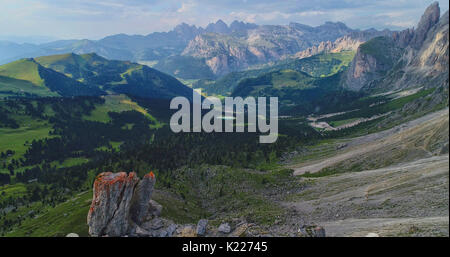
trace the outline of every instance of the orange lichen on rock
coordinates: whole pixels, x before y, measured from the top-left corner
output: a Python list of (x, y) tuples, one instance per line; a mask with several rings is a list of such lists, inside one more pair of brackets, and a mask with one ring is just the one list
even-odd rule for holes
[(123, 172), (114, 173), (110, 172), (105, 172), (98, 175), (93, 184), (93, 197), (89, 212), (87, 216), (87, 223), (89, 227), (89, 234), (92, 236), (122, 236), (133, 232), (134, 228), (144, 223), (152, 206), (150, 202), (156, 180), (154, 172), (150, 172), (141, 180), (134, 171), (129, 173)]
[(153, 172), (151, 170), (149, 173), (144, 176), (144, 178), (148, 178), (149, 177), (153, 179), (155, 179), (155, 176)]
[(99, 203), (100, 202), (99, 198), (100, 192), (105, 191), (109, 197), (109, 194), (111, 187), (117, 184), (120, 190), (126, 183), (131, 181), (136, 176), (136, 172), (132, 172), (128, 174), (125, 172), (114, 173), (110, 172), (104, 172), (99, 174), (96, 178), (94, 182), (94, 194), (92, 203), (89, 212), (92, 212)]

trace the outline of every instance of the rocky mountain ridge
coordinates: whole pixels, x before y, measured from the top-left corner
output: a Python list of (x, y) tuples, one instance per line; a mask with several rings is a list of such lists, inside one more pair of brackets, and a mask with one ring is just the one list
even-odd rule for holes
[(375, 30), (368, 30), (370, 31), (353, 32), (337, 39), (334, 42), (330, 41), (322, 41), (319, 45), (315, 45), (304, 50), (296, 53), (294, 55), (295, 58), (306, 58), (317, 54), (324, 53), (335, 53), (345, 51), (357, 51), (358, 47), (365, 42), (375, 37), (380, 36), (391, 36), (396, 33), (388, 30), (379, 31)]
[[(4, 53), (0, 60), (0, 64), (23, 58), (69, 53), (84, 54), (94, 52), (103, 57), (116, 60), (143, 61), (159, 61), (171, 56), (183, 55), (203, 59), (213, 73), (219, 76), (229, 72), (244, 69), (252, 65), (274, 61), (307, 49), (311, 47), (318, 47), (325, 42), (333, 42), (342, 37), (359, 33), (376, 36), (381, 32), (372, 29), (364, 31), (356, 30), (347, 27), (343, 22), (327, 22), (322, 25), (315, 27), (297, 23), (291, 23), (287, 25), (258, 25), (235, 20), (229, 25), (219, 19), (216, 23), (211, 23), (204, 28), (184, 23), (177, 26), (172, 30), (167, 32), (157, 32), (146, 35), (135, 35), (119, 34), (105, 37), (99, 40), (62, 40), (38, 45), (30, 44), (18, 44), (7, 42), (0, 42), (0, 53)], [(356, 44), (343, 42), (332, 48), (350, 49), (346, 44)]]
[(369, 91), (380, 91), (395, 90), (414, 87), (434, 87), (437, 85), (444, 85), (448, 90), (449, 38), (449, 20), (448, 11), (440, 17), (440, 10), (439, 5), (436, 1), (427, 8), (416, 28), (393, 33), (392, 38), (386, 37), (381, 37), (371, 40), (364, 44), (360, 45), (355, 56), (343, 85), (345, 88), (356, 91), (362, 90)]
[(362, 31), (350, 29), (345, 24), (338, 22), (336, 23), (328, 22), (323, 25), (315, 27), (312, 27), (296, 23), (292, 23), (286, 26), (259, 26), (249, 30), (244, 34), (235, 34), (237, 33), (226, 34), (208, 33), (199, 35), (192, 39), (182, 53), (183, 55), (206, 59), (206, 63), (216, 75), (220, 76), (233, 71), (245, 69), (253, 65), (281, 60), (296, 53), (295, 57), (302, 58), (323, 52), (337, 52), (356, 49), (358, 45), (373, 37), (380, 35), (389, 35), (391, 32), (387, 30), (383, 31), (371, 30)]
[(174, 78), (147, 66), (125, 61), (108, 60), (94, 53), (79, 55), (71, 53), (71, 54), (54, 55), (23, 59), (0, 66), (0, 77), (8, 81), (3, 84), (0, 91), (14, 95), (33, 94), (37, 96), (61, 96), (65, 97), (78, 96), (95, 96), (104, 95), (111, 92), (156, 99), (165, 99), (181, 95), (190, 98), (192, 97), (192, 90)]

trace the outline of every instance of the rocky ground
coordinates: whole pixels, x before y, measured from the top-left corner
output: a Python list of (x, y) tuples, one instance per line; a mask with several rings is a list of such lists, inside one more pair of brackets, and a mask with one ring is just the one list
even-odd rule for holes
[[(325, 236), (449, 236), (449, 175), (448, 132), (449, 113), (447, 108), (384, 131), (356, 138), (333, 140), (329, 144), (313, 146), (319, 148), (300, 151), (289, 156), (294, 161), (284, 164), (289, 168), (276, 171), (237, 170), (229, 167), (215, 166), (203, 166), (196, 169), (178, 170), (176, 181), (189, 189), (183, 199), (176, 199), (167, 191), (153, 190), (155, 178), (148, 174), (143, 180), (132, 176), (107, 174), (99, 177), (94, 185), (94, 198), (89, 215), (90, 235), (106, 236)], [(188, 222), (174, 222), (171, 217), (177, 217), (183, 209), (190, 218)], [(151, 202), (141, 197), (142, 192), (154, 192)], [(296, 155), (310, 155), (314, 157), (296, 159)], [(185, 206), (174, 210), (173, 204)], [(114, 224), (128, 219), (129, 223)], [(110, 228), (121, 227), (119, 231)], [(194, 210), (203, 210), (195, 214)]]
[(324, 227), (328, 236), (363, 236), (369, 233), (375, 233), (381, 236), (449, 236), (449, 166), (448, 143), (448, 108), (425, 116), (385, 131), (353, 139), (346, 142), (344, 147), (336, 151), (335, 155), (292, 165), (295, 169), (294, 175), (304, 175), (306, 171), (312, 176), (304, 176), (303, 185), (308, 185), (302, 192), (288, 195), (283, 203), (285, 207), (292, 210), (296, 214), (285, 218), (289, 220), (297, 220), (299, 216), (307, 223), (317, 223)]

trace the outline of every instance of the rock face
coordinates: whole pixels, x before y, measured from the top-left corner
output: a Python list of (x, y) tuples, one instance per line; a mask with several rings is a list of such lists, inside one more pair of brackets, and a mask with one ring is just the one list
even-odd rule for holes
[(323, 41), (318, 44), (299, 52), (294, 55), (297, 58), (305, 58), (314, 55), (322, 53), (336, 53), (344, 51), (356, 51), (361, 44), (375, 37), (382, 36), (392, 36), (394, 33), (388, 30), (381, 31), (373, 30), (363, 31), (353, 32), (349, 34), (342, 37), (337, 38), (334, 42), (328, 41)]
[(133, 195), (131, 202), (130, 211), (132, 221), (137, 224), (142, 224), (146, 217), (150, 208), (150, 200), (153, 190), (155, 182), (155, 178), (153, 173), (148, 173), (150, 174), (146, 174), (142, 180), (140, 180), (135, 189)]
[[(374, 30), (360, 31), (350, 29), (345, 24), (338, 22), (336, 23), (328, 22), (320, 26), (314, 27), (296, 23), (292, 23), (286, 26), (275, 26), (269, 25), (259, 26), (252, 24), (248, 24), (235, 22), (228, 28), (223, 22), (219, 21), (208, 26), (207, 30), (215, 33), (203, 33), (198, 35), (187, 45), (182, 54), (188, 56), (205, 59), (205, 62), (216, 75), (223, 75), (229, 72), (247, 68), (252, 65), (274, 61), (276, 61), (304, 50), (307, 52), (298, 54), (303, 57), (323, 51), (355, 49), (360, 42), (364, 37), (372, 37), (378, 35), (392, 33), (388, 31), (378, 31)], [(348, 34), (349, 38), (342, 38)]]
[[(87, 218), (87, 222), (90, 236), (99, 237), (196, 237), (233, 237), (271, 235), (286, 235), (285, 230), (279, 228), (273, 229), (266, 226), (259, 226), (241, 219), (232, 219), (230, 223), (222, 221), (219, 227), (208, 225), (209, 221), (206, 219), (201, 219), (195, 224), (177, 224), (170, 220), (159, 216), (163, 207), (151, 198), (156, 180), (154, 175), (151, 171), (140, 180), (134, 172), (129, 173), (123, 172), (115, 173), (105, 172), (98, 175), (94, 183), (94, 189), (92, 202)], [(320, 237), (325, 236), (325, 229), (314, 225), (312, 226), (303, 226), (297, 235), (302, 236), (309, 236)], [(71, 233), (66, 236), (76, 236), (76, 234)]]
[(136, 173), (132, 172), (128, 174), (124, 172), (115, 173), (105, 172), (98, 175), (94, 183), (94, 194), (91, 206), (87, 218), (87, 223), (89, 227), (89, 234), (92, 236), (122, 236), (128, 234), (143, 222), (149, 208), (149, 203), (155, 181), (154, 173), (149, 173), (141, 180), (137, 177)]
[(402, 51), (395, 43), (391, 37), (378, 37), (373, 39), (372, 39), (358, 47), (357, 51), (347, 73), (346, 83), (345, 85), (348, 90), (359, 91), (361, 87), (366, 85), (383, 77), (387, 71), (389, 71), (397, 60), (401, 55)]
[(343, 87), (355, 91), (363, 90), (368, 91), (386, 91), (417, 87), (422, 86), (426, 88), (442, 86), (448, 89), (449, 45), (449, 24), (448, 11), (441, 17), (438, 3), (436, 2), (427, 8), (420, 21), (416, 29), (409, 29), (399, 32), (394, 33), (391, 37), (375, 38), (359, 46), (357, 53), (349, 68), (345, 81), (343, 81)]
[(411, 46), (419, 50), (425, 40), (430, 29), (439, 21), (440, 15), (440, 10), (438, 2), (435, 2), (429, 6), (425, 11), (421, 18), (415, 31), (414, 36), (411, 42)]

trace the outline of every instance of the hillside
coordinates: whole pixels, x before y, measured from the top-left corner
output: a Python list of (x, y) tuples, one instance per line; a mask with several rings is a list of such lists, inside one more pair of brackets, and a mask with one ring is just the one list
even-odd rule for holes
[(328, 53), (318, 54), (310, 57), (299, 59), (298, 58), (281, 61), (270, 64), (264, 65), (261, 67), (238, 72), (233, 72), (226, 75), (213, 81), (209, 80), (199, 80), (193, 84), (193, 88), (200, 88), (209, 94), (230, 95), (237, 86), (241, 80), (248, 78), (253, 78), (271, 72), (288, 69), (308, 74), (310, 76), (315, 78), (332, 76), (347, 68), (355, 53), (347, 50), (339, 53)]
[(21, 94), (27, 93), (32, 94), (37, 93), (42, 96), (53, 96), (56, 94), (59, 96), (99, 95), (103, 93), (103, 91), (94, 86), (81, 83), (51, 69), (45, 68), (33, 59), (25, 59), (0, 66), (0, 76), (4, 76), (1, 91), (9, 91)]
[[(93, 95), (101, 95), (106, 94), (106, 91), (124, 94), (146, 98), (169, 98), (180, 95), (188, 97), (192, 97), (192, 91), (174, 78), (149, 67), (125, 61), (114, 61), (108, 60), (95, 54), (91, 54), (77, 55), (72, 53), (66, 54), (40, 57), (33, 59), (24, 59), (0, 66), (0, 76), (8, 79), (2, 79), (2, 86), (1, 91), (14, 91), (23, 94), (30, 93), (35, 93), (40, 96), (75, 96), (82, 95), (86, 96)], [(17, 80), (26, 81), (34, 85), (36, 88), (31, 87), (23, 83), (18, 83)], [(40, 87), (44, 88), (40, 92), (35, 91)], [(7, 85), (7, 81), (12, 85)]]
[(302, 193), (290, 195), (283, 204), (287, 207), (295, 209), (297, 213), (306, 219), (324, 224), (332, 236), (363, 236), (372, 231), (382, 236), (437, 236), (448, 235), (448, 184), (449, 178), (448, 161), (448, 108), (427, 115), (384, 131), (354, 138), (347, 138), (318, 146), (313, 151), (329, 152), (325, 155), (302, 156), (289, 165), (294, 171), (294, 175), (306, 178), (311, 185)]
[(347, 75), (347, 79), (343, 82), (343, 86), (351, 90), (373, 92), (384, 92), (408, 88), (421, 87), (434, 87), (443, 86), (448, 92), (448, 77), (449, 53), (448, 49), (449, 35), (449, 17), (448, 11), (440, 17), (440, 9), (438, 3), (434, 3), (428, 7), (416, 28), (394, 33), (392, 38), (383, 37), (375, 38), (359, 46), (357, 53), (350, 67)]
[(161, 71), (181, 79), (200, 79), (198, 78), (207, 79), (213, 79), (215, 76), (211, 70), (209, 66), (207, 66), (204, 60), (196, 58), (189, 56), (170, 56), (170, 57), (160, 60), (153, 68)]
[[(354, 41), (363, 42), (378, 35), (389, 35), (389, 31), (382, 32), (370, 30), (362, 32), (348, 28), (345, 24), (341, 23), (326, 22), (325, 24), (315, 27), (295, 23), (291, 23), (286, 26), (274, 26), (270, 25), (260, 26), (254, 29), (248, 30), (246, 34), (228, 33), (230, 34), (210, 33), (199, 35), (192, 40), (181, 54), (206, 59), (206, 63), (216, 75), (220, 76), (233, 71), (244, 70), (256, 64), (260, 64), (277, 61), (303, 51), (308, 51), (309, 48), (315, 48), (326, 42), (338, 40), (341, 43), (333, 48), (335, 52), (348, 51), (356, 50), (352, 47), (346, 47), (343, 38), (348, 41)], [(329, 51), (321, 50), (310, 50), (310, 54), (300, 54), (301, 57), (308, 57), (314, 54), (325, 52), (331, 52), (331, 47)], [(347, 43), (354, 45), (357, 43)]]

